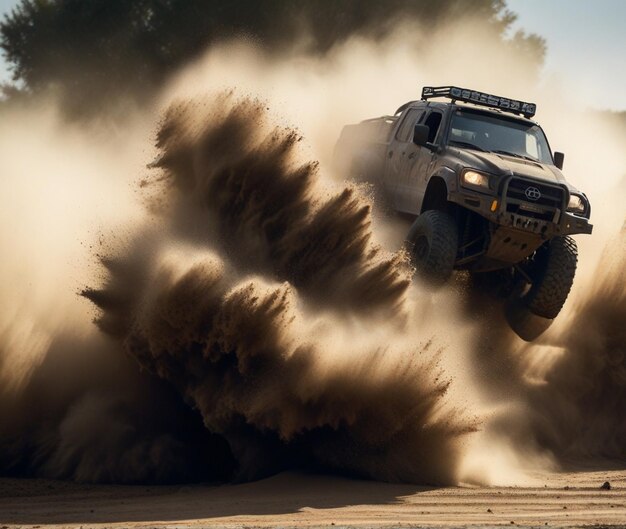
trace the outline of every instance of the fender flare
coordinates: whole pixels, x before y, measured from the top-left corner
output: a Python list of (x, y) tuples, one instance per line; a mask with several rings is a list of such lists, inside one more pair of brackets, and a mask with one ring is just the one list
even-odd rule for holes
[(419, 211), (423, 213), (423, 208), (424, 200), (427, 195), (428, 189), (433, 178), (440, 178), (444, 183), (446, 187), (446, 199), (450, 200), (450, 195), (458, 190), (458, 180), (456, 172), (452, 169), (444, 166), (439, 168), (436, 172), (429, 177), (426, 187), (420, 201), (419, 207)]

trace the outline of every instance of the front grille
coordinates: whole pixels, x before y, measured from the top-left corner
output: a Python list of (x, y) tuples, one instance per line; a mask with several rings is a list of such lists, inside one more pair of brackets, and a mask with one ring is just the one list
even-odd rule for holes
[[(556, 222), (563, 207), (564, 199), (564, 189), (558, 186), (534, 181), (521, 178), (512, 178), (509, 183), (506, 192), (506, 212), (540, 220)], [(529, 197), (536, 197), (538, 193), (540, 196), (534, 200)]]

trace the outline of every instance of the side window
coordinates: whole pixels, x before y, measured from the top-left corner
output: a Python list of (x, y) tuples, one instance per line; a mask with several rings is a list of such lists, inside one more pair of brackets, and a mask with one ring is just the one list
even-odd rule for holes
[(404, 142), (408, 142), (412, 141), (414, 127), (418, 120), (423, 114), (423, 110), (419, 109), (410, 109), (407, 113), (396, 134), (396, 140)]
[(442, 114), (436, 111), (432, 111), (427, 118), (424, 123), (425, 125), (429, 127), (429, 131), (428, 142), (432, 143), (434, 142), (442, 120)]
[(540, 153), (540, 147), (535, 136), (531, 134), (526, 134), (526, 153), (535, 158), (539, 160), (542, 154), (544, 153)]

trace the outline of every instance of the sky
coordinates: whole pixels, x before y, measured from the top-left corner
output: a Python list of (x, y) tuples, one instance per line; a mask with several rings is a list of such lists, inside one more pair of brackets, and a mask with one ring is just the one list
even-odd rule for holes
[[(0, 83), (5, 83), (11, 80), (11, 75), (7, 69), (7, 64), (2, 53), (0, 53)], [(17, 0), (0, 0), (0, 18), (4, 18), (4, 15), (9, 12), (14, 5), (18, 3)]]
[[(7, 70), (7, 65), (3, 55), (0, 53), (0, 83), (4, 83), (10, 81), (10, 74)], [(6, 13), (10, 11), (13, 6), (18, 3), (16, 0), (0, 0), (0, 17), (3, 18)]]
[[(626, 0), (505, 0), (512, 11), (518, 14), (518, 19), (513, 28), (537, 34), (545, 38), (547, 43), (547, 54), (543, 77), (548, 82), (559, 82), (565, 85), (576, 86), (576, 102), (582, 105), (602, 109), (626, 110), (626, 30), (624, 26), (626, 19)], [(19, 0), (0, 0), (0, 16), (4, 16)], [(7, 82), (10, 78), (6, 63), (0, 58), (0, 82)]]
[(521, 29), (544, 37), (548, 46), (543, 76), (547, 80), (557, 79), (564, 85), (575, 86), (578, 102), (587, 106), (603, 109), (626, 110), (626, 0), (507, 0), (508, 9), (518, 14), (518, 19), (513, 29)]

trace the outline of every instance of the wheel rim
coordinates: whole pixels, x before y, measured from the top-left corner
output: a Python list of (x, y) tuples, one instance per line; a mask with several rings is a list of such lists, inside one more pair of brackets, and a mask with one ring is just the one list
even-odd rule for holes
[(426, 259), (429, 253), (429, 248), (430, 250), (428, 239), (423, 235), (417, 238), (414, 245), (414, 255), (417, 260), (422, 261)]

